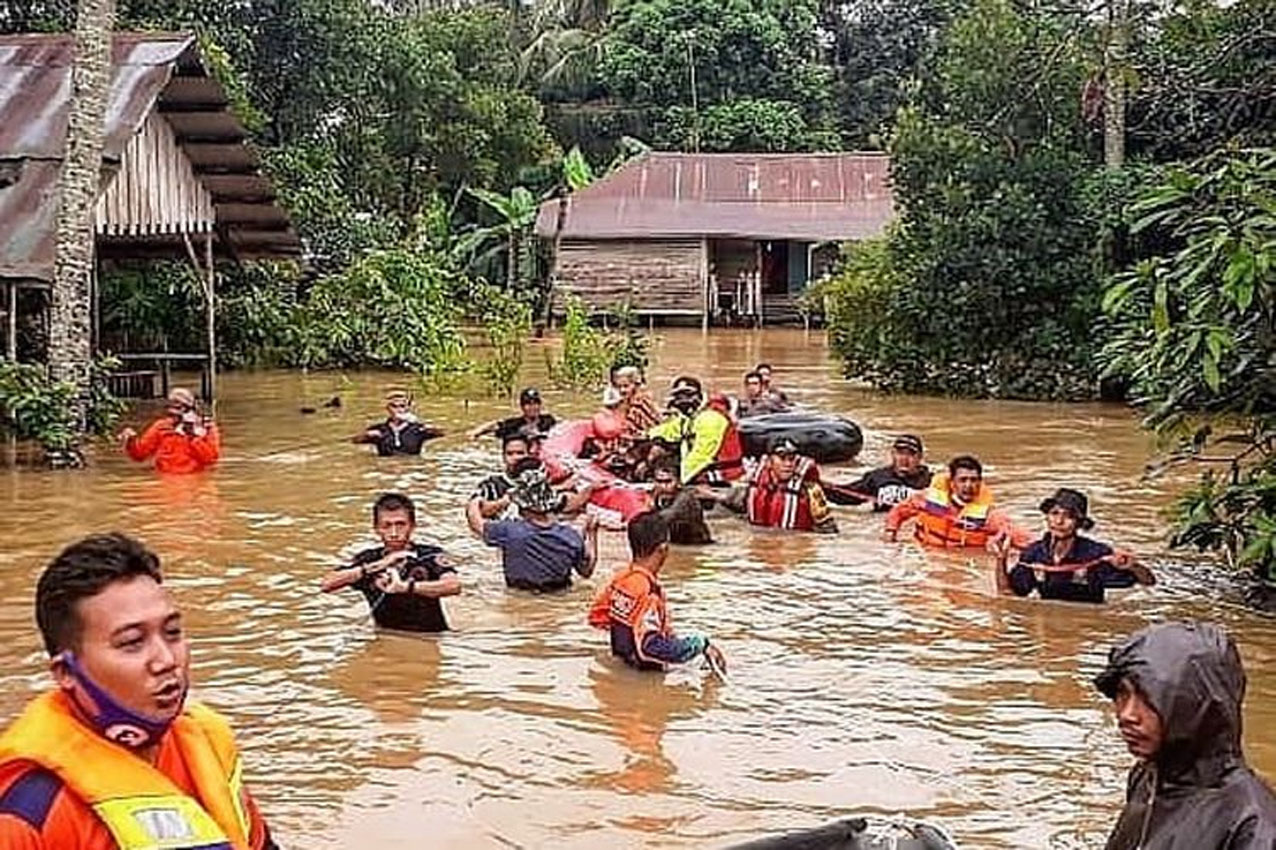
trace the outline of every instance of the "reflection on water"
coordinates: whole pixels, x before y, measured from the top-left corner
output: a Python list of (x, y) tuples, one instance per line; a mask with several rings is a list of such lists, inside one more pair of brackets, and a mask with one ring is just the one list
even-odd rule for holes
[[(660, 678), (617, 667), (584, 619), (592, 595), (626, 555), (620, 535), (603, 535), (600, 573), (563, 596), (531, 596), (505, 591), (496, 554), (468, 537), (460, 508), (478, 480), (500, 465), (495, 445), (468, 443), (463, 431), (504, 411), (500, 401), (418, 396), (419, 411), (451, 432), (420, 459), (377, 459), (344, 440), (381, 415), (381, 396), (397, 375), (228, 374), (217, 412), (226, 432), (226, 459), (212, 475), (164, 482), (104, 449), (90, 470), (55, 473), (0, 469), (0, 640), (0, 717), (9, 718), (45, 679), (31, 609), (34, 578), (56, 549), (88, 531), (118, 528), (138, 535), (161, 552), (192, 626), (200, 696), (232, 715), (261, 801), (286, 847), (704, 847), (860, 811), (938, 818), (969, 847), (1083, 847), (1099, 845), (1120, 805), (1128, 760), (1090, 680), (1111, 641), (1147, 622), (1176, 617), (1215, 617), (1238, 634), (1250, 674), (1246, 730), (1251, 759), (1264, 774), (1276, 776), (1276, 624), (1218, 599), (1192, 571), (1165, 560), (1160, 588), (1131, 591), (1102, 609), (995, 597), (986, 559), (928, 554), (879, 541), (880, 517), (841, 511), (838, 537), (752, 532), (730, 516), (713, 518), (715, 546), (675, 552), (665, 572), (676, 625), (709, 632), (731, 656), (731, 683), (716, 687), (691, 668)], [(838, 380), (818, 336), (768, 331), (731, 333), (667, 332), (656, 346), (652, 382), (662, 388), (676, 372), (696, 371), (717, 388), (735, 391), (742, 372), (761, 359), (774, 363), (785, 389), (806, 404), (849, 415), (866, 428), (865, 464), (884, 457), (892, 432), (922, 433), (932, 460), (969, 450), (983, 457), (998, 498), (1021, 522), (1038, 525), (1037, 502), (1061, 483), (1089, 491), (1097, 534), (1163, 560), (1161, 518), (1173, 484), (1139, 480), (1151, 447), (1123, 407), (985, 403), (874, 396)], [(466, 593), (444, 601), (455, 631), (436, 639), (375, 633), (359, 594), (319, 595), (321, 572), (371, 540), (369, 506), (379, 491), (407, 491), (421, 506), (421, 537), (447, 547), (460, 563)], [(588, 413), (593, 399), (546, 390), (547, 404), (561, 416)], [(300, 414), (336, 394), (344, 406)]]

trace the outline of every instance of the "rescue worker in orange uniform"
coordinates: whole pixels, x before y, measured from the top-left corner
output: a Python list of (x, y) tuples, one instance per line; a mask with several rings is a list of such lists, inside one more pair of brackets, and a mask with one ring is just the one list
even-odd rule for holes
[(0, 737), (0, 848), (22, 850), (278, 850), (256, 806), (243, 784), (239, 755), (226, 719), (211, 709), (186, 699), (189, 685), (189, 649), (179, 609), (163, 586), (158, 558), (135, 539), (115, 534), (87, 538), (63, 550), (45, 569), (36, 589), (36, 617), (48, 655), (55, 687), (33, 700)]
[(719, 497), (711, 490), (702, 490), (699, 495), (715, 499), (731, 509), (745, 514), (752, 525), (788, 530), (836, 533), (838, 529), (830, 510), (821, 484), (819, 468), (811, 458), (799, 454), (797, 445), (789, 438), (781, 438), (751, 473), (745, 485), (737, 485), (726, 495)]
[(665, 595), (657, 577), (669, 553), (669, 526), (659, 511), (649, 511), (630, 519), (627, 531), (633, 561), (620, 572), (596, 598), (588, 617), (589, 624), (595, 628), (609, 631), (612, 654), (636, 669), (662, 671), (672, 664), (686, 663), (701, 655), (706, 655), (715, 669), (726, 671), (726, 660), (718, 647), (711, 645), (708, 637), (697, 634), (680, 637), (673, 632), (667, 608)]
[(885, 520), (885, 536), (892, 542), (897, 540), (899, 530), (904, 523), (915, 518), (915, 538), (921, 544), (932, 548), (995, 547), (1007, 539), (1016, 550), (1026, 548), (1032, 541), (1032, 533), (1015, 525), (1005, 513), (995, 508), (993, 494), (983, 480), (982, 464), (974, 456), (964, 455), (951, 459), (947, 472), (935, 475), (927, 489), (892, 507)]
[(201, 416), (192, 393), (185, 388), (175, 388), (169, 393), (166, 415), (156, 420), (139, 436), (133, 428), (126, 428), (119, 434), (125, 450), (134, 461), (144, 461), (153, 457), (156, 470), (162, 473), (183, 474), (198, 472), (216, 463), (220, 455), (220, 434), (216, 424), (209, 416)]

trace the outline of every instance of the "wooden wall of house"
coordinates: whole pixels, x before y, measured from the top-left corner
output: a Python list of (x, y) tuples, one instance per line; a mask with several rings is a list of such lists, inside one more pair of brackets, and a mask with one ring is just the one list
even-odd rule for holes
[(211, 232), (216, 221), (212, 196), (195, 175), (191, 162), (179, 146), (171, 126), (153, 109), (148, 115), (140, 131), (130, 140), (122, 153), (120, 167), (99, 199), (96, 210), (97, 233), (120, 236)]
[(701, 315), (704, 307), (704, 280), (708, 270), (704, 244), (700, 239), (654, 239), (650, 240), (565, 240), (561, 243), (557, 269), (561, 285), (554, 308), (561, 312), (563, 294), (574, 294), (593, 307), (607, 309), (629, 302), (636, 311), (664, 314)]

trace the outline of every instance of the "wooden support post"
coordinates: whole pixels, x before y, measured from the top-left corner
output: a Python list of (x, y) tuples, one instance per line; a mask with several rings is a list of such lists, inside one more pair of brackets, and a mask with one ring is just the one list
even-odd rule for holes
[(213, 401), (216, 396), (216, 371), (217, 367), (216, 348), (215, 303), (215, 266), (213, 248), (213, 235), (210, 231), (206, 236), (205, 247), (206, 275), (205, 289), (206, 301), (206, 321), (207, 337), (208, 401)]
[(18, 284), (15, 280), (9, 282), (8, 291), (7, 340), (6, 356), (13, 362), (17, 363), (17, 324), (18, 298)]

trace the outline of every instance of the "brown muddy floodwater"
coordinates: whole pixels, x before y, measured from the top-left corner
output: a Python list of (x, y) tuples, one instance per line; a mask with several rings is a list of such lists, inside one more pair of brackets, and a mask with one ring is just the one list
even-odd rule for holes
[[(666, 331), (655, 347), (651, 384), (661, 390), (676, 372), (697, 372), (733, 393), (744, 370), (760, 359), (772, 361), (786, 390), (801, 403), (851, 416), (866, 429), (865, 464), (883, 457), (891, 433), (906, 429), (924, 435), (932, 461), (969, 450), (984, 459), (999, 500), (1024, 522), (1040, 525), (1037, 502), (1061, 483), (1089, 491), (1099, 537), (1130, 546), (1158, 565), (1163, 585), (1129, 592), (1102, 609), (994, 597), (986, 559), (924, 557), (914, 546), (879, 543), (880, 517), (842, 510), (839, 537), (783, 536), (750, 530), (733, 517), (715, 520), (716, 546), (676, 551), (664, 573), (676, 624), (711, 633), (734, 665), (728, 685), (711, 684), (694, 668), (661, 676), (618, 669), (584, 619), (590, 598), (627, 551), (619, 535), (605, 535), (600, 572), (562, 597), (507, 593), (495, 554), (467, 536), (461, 507), (477, 481), (500, 465), (496, 446), (467, 442), (463, 430), (504, 410), (503, 403), (418, 397), (419, 413), (453, 431), (418, 459), (378, 459), (343, 440), (377, 416), (392, 374), (227, 374), (217, 412), (225, 430), (225, 459), (209, 477), (164, 483), (106, 449), (82, 472), (0, 471), (0, 720), (7, 721), (46, 680), (31, 610), (34, 582), (44, 562), (63, 545), (90, 531), (118, 529), (138, 535), (161, 553), (193, 633), (198, 696), (232, 716), (260, 800), (282, 845), (293, 848), (720, 847), (762, 832), (811, 825), (849, 813), (908, 814), (948, 826), (964, 848), (1099, 847), (1121, 803), (1127, 758), (1105, 706), (1089, 684), (1110, 642), (1150, 621), (1191, 616), (1219, 619), (1238, 636), (1249, 673), (1245, 736), (1251, 761), (1269, 778), (1276, 774), (1276, 621), (1240, 608), (1199, 569), (1166, 560), (1160, 514), (1172, 485), (1139, 481), (1152, 446), (1123, 406), (978, 403), (872, 395), (840, 381), (819, 334)], [(445, 602), (455, 631), (437, 640), (376, 634), (359, 594), (319, 595), (320, 574), (371, 539), (368, 511), (375, 494), (394, 488), (415, 496), (425, 519), (420, 536), (446, 546), (461, 562), (465, 594)], [(546, 390), (548, 406), (561, 416), (591, 411), (593, 398)], [(345, 406), (303, 417), (297, 410), (336, 395)], [(530, 380), (543, 376), (543, 357), (532, 347)]]

